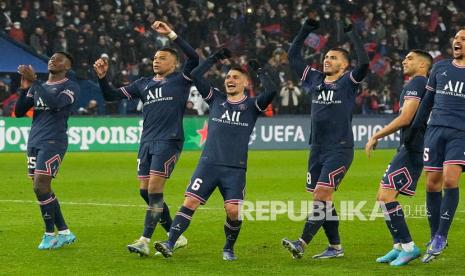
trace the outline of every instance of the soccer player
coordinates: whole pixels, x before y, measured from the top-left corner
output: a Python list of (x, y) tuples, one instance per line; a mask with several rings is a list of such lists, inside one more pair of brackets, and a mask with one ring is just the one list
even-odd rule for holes
[[(141, 237), (132, 244), (126, 246), (131, 253), (137, 253), (141, 256), (147, 256), (150, 252), (148, 244), (159, 221), (163, 227), (168, 233), (172, 222), (168, 207), (164, 201), (163, 194), (165, 183), (170, 176), (181, 153), (184, 137), (182, 120), (191, 85), (190, 71), (198, 65), (198, 56), (193, 48), (173, 31), (165, 22), (155, 21), (152, 26), (155, 31), (162, 35), (166, 36), (182, 49), (187, 58), (182, 72), (175, 72), (179, 57), (177, 51), (167, 47), (160, 49), (155, 53), (153, 64), (154, 77), (143, 77), (126, 86), (116, 89), (110, 86), (106, 77), (108, 69), (108, 63), (102, 59), (96, 60), (94, 67), (99, 79), (99, 83), (105, 99), (109, 101), (138, 98), (143, 102), (143, 128), (137, 161), (138, 175), (140, 182), (140, 194), (148, 206), (146, 213), (143, 233)], [(177, 248), (187, 245), (187, 240), (182, 236), (178, 243)]]
[(319, 27), (319, 22), (312, 18), (308, 18), (293, 41), (288, 53), (291, 67), (311, 89), (312, 102), (311, 107), (311, 154), (308, 162), (307, 183), (307, 191), (313, 192), (313, 210), (305, 224), (301, 237), (297, 240), (293, 241), (286, 238), (282, 240), (283, 246), (289, 250), (294, 258), (301, 258), (306, 247), (321, 227), (323, 227), (330, 245), (320, 254), (313, 256), (313, 258), (331, 258), (343, 256), (344, 252), (341, 246), (338, 228), (339, 224), (336, 211), (332, 203), (334, 194), (348, 170), (353, 159), (353, 136), (351, 123), (355, 100), (359, 85), (366, 75), (368, 70), (369, 60), (361, 42), (350, 24), (344, 25), (344, 31), (349, 37), (354, 46), (357, 58), (357, 67), (349, 72), (349, 53), (343, 48), (332, 48), (326, 53), (323, 63), (323, 73), (306, 65), (301, 53), (304, 41), (308, 35)]
[[(20, 91), (15, 110), (16, 117), (23, 117), (32, 106), (34, 110), (33, 119), (27, 145), (28, 173), (33, 181), (33, 188), (37, 198), (45, 225), (45, 233), (37, 249), (43, 250), (59, 248), (76, 240), (76, 236), (70, 231), (63, 217), (58, 200), (51, 188), (52, 179), (56, 176), (68, 146), (67, 123), (69, 117), (79, 89), (78, 85), (67, 78), (66, 74), (72, 65), (72, 59), (69, 54), (62, 52), (57, 52), (48, 60), (48, 68), (49, 74), (47, 82), (43, 83), (39, 82), (32, 66), (20, 65), (17, 70), (21, 75)], [(55, 226), (58, 231), (58, 235), (55, 234)]]
[(426, 86), (427, 91), (412, 125), (410, 135), (406, 137), (406, 141), (414, 141), (421, 131), (423, 123), (429, 118), (428, 125), (425, 133), (423, 159), (427, 180), (426, 191), (427, 195), (426, 202), (428, 220), (431, 232), (431, 239), (427, 247), (426, 254), (422, 257), (423, 262), (428, 263), (442, 253), (447, 245), (448, 233), (458, 205), (459, 197), (459, 183), (465, 160), (465, 92), (464, 88), (465, 78), (465, 29), (461, 29), (455, 36), (452, 43), (453, 58), (440, 61), (434, 64)]
[(402, 207), (397, 200), (397, 196), (401, 194), (409, 196), (413, 196), (415, 193), (417, 182), (421, 174), (423, 166), (422, 154), (423, 150), (423, 135), (418, 135), (415, 143), (404, 144), (404, 135), (413, 120), (425, 92), (426, 88), (427, 76), (432, 64), (432, 57), (427, 52), (420, 50), (412, 50), (407, 55), (402, 63), (404, 74), (410, 78), (409, 82), (404, 86), (400, 96), (400, 102), (401, 110), (399, 116), (382, 129), (374, 134), (366, 144), (365, 149), (367, 156), (370, 157), (371, 152), (376, 146), (379, 140), (399, 130), (401, 131), (400, 144), (396, 154), (389, 165), (381, 181), (377, 197), (385, 214), (386, 223), (394, 241), (393, 249), (383, 256), (375, 260), (380, 263), (389, 263), (394, 266), (399, 266), (404, 265), (420, 256), (420, 250), (414, 243), (409, 232), (405, 219)]
[(277, 88), (268, 75), (255, 60), (249, 61), (249, 65), (258, 75), (265, 90), (258, 97), (249, 97), (244, 93), (248, 83), (248, 73), (240, 67), (231, 67), (224, 81), (225, 93), (211, 86), (209, 82), (204, 79), (203, 75), (218, 61), (230, 57), (230, 51), (223, 49), (208, 58), (192, 72), (193, 81), (210, 108), (207, 140), (199, 162), (185, 193), (185, 201), (175, 217), (169, 235), (169, 240), (155, 243), (155, 248), (166, 257), (171, 257), (173, 253), (173, 247), (177, 239), (188, 227), (194, 213), (199, 206), (205, 204), (212, 193), (218, 187), (224, 199), (224, 207), (227, 215), (224, 227), (226, 242), (223, 249), (223, 259), (229, 261), (235, 260), (234, 245), (238, 237), (242, 222), (239, 215), (239, 209), (245, 193), (248, 146), (250, 135), (258, 117), (268, 106), (277, 92)]

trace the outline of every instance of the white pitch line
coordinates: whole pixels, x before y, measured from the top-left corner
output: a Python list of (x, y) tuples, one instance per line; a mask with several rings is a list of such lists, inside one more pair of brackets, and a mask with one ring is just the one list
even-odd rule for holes
[[(60, 200), (60, 204), (65, 205), (76, 205), (95, 206), (118, 207), (131, 207), (144, 208), (148, 205), (123, 204), (108, 203), (88, 202), (61, 202)], [(14, 200), (0, 199), (0, 203), (26, 203), (37, 204), (37, 201), (31, 200)], [(247, 209), (247, 211), (252, 212), (259, 212), (266, 213), (271, 215), (274, 214), (279, 215), (284, 213), (280, 212), (271, 212), (270, 209)], [(200, 207), (200, 209), (205, 210), (224, 210), (224, 208), (206, 207)], [(417, 219), (424, 218), (427, 216), (408, 216), (408, 218), (412, 218)], [(353, 212), (349, 212), (345, 214), (345, 216), (352, 215), (357, 215)], [(372, 209), (361, 209), (364, 211), (371, 213)], [(298, 211), (294, 211), (293, 214), (300, 214), (303, 212)], [(458, 210), (455, 212), (465, 213), (465, 210)]]

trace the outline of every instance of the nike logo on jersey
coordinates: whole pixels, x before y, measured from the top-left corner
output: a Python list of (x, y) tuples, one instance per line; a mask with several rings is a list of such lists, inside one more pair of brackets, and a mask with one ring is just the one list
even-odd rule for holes
[(446, 76), (447, 78), (447, 71), (445, 71), (439, 75), (443, 76)]

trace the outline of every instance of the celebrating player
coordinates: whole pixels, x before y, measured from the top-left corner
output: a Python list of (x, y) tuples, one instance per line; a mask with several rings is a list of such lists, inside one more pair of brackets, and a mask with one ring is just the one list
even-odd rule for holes
[(291, 67), (311, 89), (312, 104), (311, 109), (311, 154), (308, 162), (307, 183), (307, 191), (313, 192), (313, 210), (305, 224), (302, 235), (298, 240), (292, 241), (285, 238), (282, 242), (283, 246), (289, 250), (294, 258), (302, 258), (306, 246), (307, 246), (322, 225), (329, 240), (329, 246), (320, 254), (313, 256), (315, 258), (331, 258), (343, 256), (344, 252), (341, 246), (338, 228), (339, 224), (336, 211), (332, 203), (334, 194), (351, 164), (354, 152), (353, 136), (351, 123), (355, 100), (359, 84), (367, 73), (369, 60), (361, 42), (350, 24), (345, 25), (344, 30), (352, 41), (357, 57), (357, 67), (349, 72), (349, 53), (343, 48), (332, 48), (326, 53), (323, 63), (323, 73), (306, 65), (301, 53), (304, 41), (310, 33), (319, 27), (319, 22), (312, 18), (308, 18), (293, 41), (289, 51), (289, 59)]
[(428, 218), (431, 234), (431, 239), (427, 247), (426, 254), (422, 257), (423, 262), (428, 263), (442, 253), (447, 245), (447, 236), (458, 205), (459, 197), (459, 183), (465, 160), (465, 93), (464, 89), (465, 75), (465, 29), (461, 29), (455, 36), (452, 43), (453, 59), (442, 60), (433, 65), (426, 87), (427, 91), (413, 123), (411, 132), (405, 141), (413, 141), (421, 130), (424, 123), (429, 118), (428, 125), (425, 136), (423, 157), (427, 180), (427, 197), (426, 201)]
[(259, 63), (253, 60), (248, 63), (258, 75), (265, 90), (256, 98), (245, 96), (245, 88), (248, 84), (248, 76), (246, 71), (240, 67), (232, 67), (228, 72), (224, 81), (226, 93), (214, 88), (202, 76), (218, 61), (230, 57), (230, 53), (227, 49), (223, 49), (208, 58), (191, 73), (195, 84), (202, 96), (209, 105), (210, 109), (207, 140), (199, 162), (185, 193), (185, 201), (175, 217), (167, 242), (155, 242), (155, 248), (166, 257), (172, 256), (174, 244), (178, 238), (188, 227), (195, 211), (201, 204), (205, 204), (212, 193), (218, 187), (224, 199), (224, 206), (227, 215), (224, 229), (226, 240), (223, 250), (223, 259), (228, 261), (235, 260), (234, 245), (238, 237), (242, 222), (239, 215), (240, 204), (244, 199), (249, 138), (257, 118), (268, 106), (277, 92), (277, 88), (264, 70), (260, 68)]
[(389, 165), (380, 184), (377, 199), (382, 205), (385, 212), (386, 223), (394, 241), (394, 248), (376, 261), (380, 263), (389, 263), (394, 266), (399, 266), (404, 265), (420, 256), (420, 250), (414, 243), (409, 232), (404, 216), (402, 207), (397, 200), (397, 196), (400, 194), (411, 196), (415, 195), (416, 185), (421, 173), (423, 166), (422, 156), (423, 148), (423, 135), (417, 135), (415, 143), (404, 145), (404, 134), (408, 129), (411, 122), (412, 122), (421, 100), (424, 95), (428, 72), (432, 64), (432, 57), (427, 52), (420, 50), (412, 50), (405, 58), (403, 62), (403, 71), (410, 79), (403, 89), (400, 98), (401, 111), (398, 117), (370, 138), (365, 147), (366, 154), (369, 158), (371, 152), (376, 146), (379, 140), (401, 129), (400, 145), (396, 154)]
[[(132, 244), (128, 245), (128, 250), (141, 256), (146, 256), (150, 252), (148, 244), (159, 220), (164, 229), (168, 232), (172, 222), (168, 207), (164, 201), (163, 194), (165, 183), (170, 176), (180, 155), (184, 139), (182, 120), (191, 85), (190, 73), (198, 64), (198, 56), (193, 48), (181, 38), (164, 22), (155, 21), (152, 26), (155, 31), (162, 35), (166, 36), (182, 49), (187, 58), (182, 72), (175, 72), (179, 57), (176, 50), (166, 47), (155, 52), (153, 64), (154, 77), (143, 77), (128, 85), (117, 89), (112, 88), (105, 77), (108, 70), (108, 63), (102, 59), (96, 60), (94, 67), (99, 79), (99, 84), (107, 101), (138, 98), (143, 102), (143, 129), (138, 156), (138, 175), (140, 182), (140, 194), (148, 205), (145, 218), (143, 235)], [(177, 248), (187, 245), (187, 240), (182, 236), (178, 241)]]
[[(29, 65), (20, 65), (18, 71), (21, 75), (20, 93), (15, 108), (15, 117), (23, 117), (32, 106), (34, 110), (32, 125), (27, 144), (28, 174), (32, 177), (34, 191), (38, 200), (45, 225), (45, 233), (38, 248), (42, 250), (58, 248), (76, 241), (76, 236), (69, 230), (62, 214), (58, 200), (51, 188), (51, 181), (56, 176), (68, 146), (67, 125), (68, 118), (71, 112), (72, 105), (75, 101), (79, 88), (76, 83), (66, 78), (66, 74), (72, 65), (72, 59), (69, 54), (62, 52), (56, 52), (48, 62), (49, 80), (44, 83), (38, 82), (34, 69)], [(58, 231), (58, 235), (55, 234), (55, 226)]]

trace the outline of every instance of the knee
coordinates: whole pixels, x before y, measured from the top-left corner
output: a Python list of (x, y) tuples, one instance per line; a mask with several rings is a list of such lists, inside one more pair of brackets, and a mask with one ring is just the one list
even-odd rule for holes
[(148, 184), (148, 189), (149, 193), (162, 193), (164, 189), (165, 181), (166, 183), (166, 178), (159, 176), (151, 175)]
[(37, 196), (42, 195), (48, 193), (52, 192), (51, 191), (50, 182), (51, 184), (51, 177), (47, 176), (43, 176), (39, 175), (40, 176), (35, 175), (37, 176), (34, 179), (33, 186), (33, 190), (34, 192)]
[(396, 201), (397, 192), (391, 193), (393, 192), (388, 192), (392, 190), (390, 190), (386, 191), (381, 189), (378, 193), (377, 196), (377, 201), (380, 202), (387, 203)]
[[(451, 177), (447, 175), (445, 175), (444, 178), (444, 188), (454, 188), (458, 187), (459, 180), (460, 178), (455, 177)], [(460, 175), (458, 176), (460, 177)]]
[(228, 217), (232, 220), (238, 220), (239, 218), (239, 205), (235, 204), (225, 204), (225, 206), (224, 207)]
[(194, 198), (190, 197), (185, 197), (185, 199), (183, 205), (185, 207), (192, 210), (196, 210), (200, 205), (200, 201)]
[(35, 194), (36, 195), (38, 196), (43, 194), (42, 190), (39, 185), (38, 185), (34, 183), (33, 188), (33, 190)]
[(322, 189), (318, 187), (317, 187), (314, 192), (313, 195), (313, 200), (324, 201), (331, 201), (332, 199), (332, 195), (334, 190), (330, 189)]
[(429, 173), (427, 176), (426, 184), (426, 188), (428, 192), (438, 192), (442, 190), (442, 173)]

